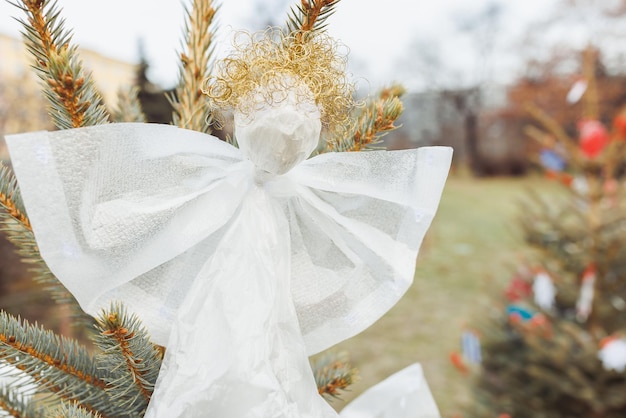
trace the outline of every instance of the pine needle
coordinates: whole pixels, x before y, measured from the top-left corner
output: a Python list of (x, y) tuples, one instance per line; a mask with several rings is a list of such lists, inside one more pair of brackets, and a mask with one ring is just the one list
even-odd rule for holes
[(291, 33), (297, 33), (298, 39), (302, 39), (303, 34), (312, 32), (323, 31), (327, 28), (326, 21), (334, 12), (336, 6), (340, 0), (301, 0), (299, 5), (292, 8), (287, 23), (287, 27)]
[(34, 69), (41, 80), (44, 93), (49, 102), (49, 113), (54, 124), (61, 129), (73, 128), (107, 123), (108, 117), (100, 96), (96, 90), (90, 73), (85, 71), (77, 53), (77, 47), (71, 44), (71, 32), (64, 29), (64, 20), (60, 16), (60, 12), (54, 0), (22, 0), (18, 2), (8, 2), (26, 13), (26, 19), (17, 19), (23, 26), (23, 35), (27, 49), (34, 58)]
[[(20, 0), (20, 2), (8, 2), (26, 14), (26, 19), (17, 19), (23, 26), (23, 36), (27, 49), (34, 58), (33, 68), (42, 81), (42, 89), (49, 103), (49, 113), (53, 122), (58, 128), (63, 129), (107, 123), (108, 116), (90, 74), (84, 70), (78, 56), (76, 46), (71, 45), (71, 32), (66, 30), (55, 1), (47, 0)], [(6, 232), (10, 241), (17, 247), (17, 251), (25, 263), (32, 264), (36, 281), (45, 284), (53, 293), (53, 297), (57, 302), (70, 304), (76, 317), (85, 318), (73, 297), (57, 280), (41, 258), (27, 215), (24, 209), (15, 177), (7, 168), (3, 167), (0, 171), (0, 204), (6, 211), (7, 216), (0, 212), (0, 225)], [(21, 229), (13, 220), (22, 225)]]
[(369, 98), (364, 105), (356, 108), (352, 127), (345, 139), (333, 140), (328, 141), (326, 150), (322, 152), (334, 151), (338, 152), (351, 151), (361, 151), (381, 148), (376, 146), (382, 142), (382, 137), (399, 127), (394, 124), (403, 112), (403, 107), (400, 97), (405, 91), (400, 85), (394, 85), (381, 91), (375, 98)]
[(91, 412), (81, 407), (79, 404), (75, 403), (62, 402), (59, 406), (46, 413), (46, 417), (53, 418), (102, 418), (102, 415), (95, 412)]
[(347, 354), (343, 353), (326, 353), (322, 355), (313, 362), (312, 367), (319, 394), (331, 398), (339, 398), (342, 392), (347, 390), (347, 388), (355, 382), (357, 374), (357, 370), (350, 365)]
[(177, 126), (202, 132), (210, 133), (211, 116), (207, 101), (202, 91), (205, 80), (209, 77), (211, 65), (211, 58), (214, 52), (213, 43), (215, 32), (214, 18), (218, 8), (214, 7), (212, 0), (193, 0), (191, 8), (186, 8), (186, 18), (183, 50), (180, 54), (179, 81), (174, 95), (169, 99), (174, 109), (173, 116), (173, 123)]
[(124, 307), (120, 304), (112, 304), (109, 310), (103, 312), (97, 319), (97, 328), (99, 333), (94, 340), (96, 344), (103, 352), (97, 356), (99, 368), (111, 371), (111, 375), (106, 379), (109, 393), (118, 405), (137, 416), (141, 416), (147, 407), (153, 391), (162, 361), (162, 354), (158, 347), (150, 342), (147, 332), (137, 317), (133, 315), (128, 315)]
[(17, 181), (12, 171), (0, 163), (0, 205), (5, 210), (0, 210), (0, 228), (6, 235), (8, 240), (15, 245), (17, 254), (21, 257), (22, 262), (31, 265), (31, 272), (35, 281), (45, 286), (45, 289), (50, 291), (53, 298), (59, 303), (67, 303), (72, 306), (74, 315), (82, 318), (84, 314), (73, 297), (50, 271), (40, 255), (31, 226), (22, 201)]
[(142, 110), (141, 104), (138, 98), (139, 88), (136, 86), (133, 87), (119, 90), (117, 96), (117, 105), (111, 110), (111, 117), (114, 122), (146, 122), (146, 118)]
[(46, 399), (49, 403), (59, 398), (72, 402), (77, 402), (88, 411), (100, 411), (103, 415), (112, 417), (125, 416), (126, 412), (111, 402), (111, 398), (105, 390), (106, 384), (104, 378), (108, 377), (108, 372), (98, 369), (94, 360), (85, 348), (74, 341), (59, 336), (38, 326), (11, 316), (4, 312), (0, 312), (0, 360), (17, 368), (32, 378), (41, 389), (48, 392), (55, 397)]
[[(4, 411), (14, 418), (27, 418), (37, 416), (43, 416), (41, 411), (37, 411), (33, 403), (29, 401), (30, 394), (24, 394), (20, 388), (16, 386), (2, 386), (0, 389), (0, 411)], [(0, 415), (4, 416), (1, 412)]]
[(21, 224), (27, 231), (32, 231), (32, 227), (26, 213), (21, 197), (17, 180), (11, 170), (0, 162), (0, 204), (13, 219)]

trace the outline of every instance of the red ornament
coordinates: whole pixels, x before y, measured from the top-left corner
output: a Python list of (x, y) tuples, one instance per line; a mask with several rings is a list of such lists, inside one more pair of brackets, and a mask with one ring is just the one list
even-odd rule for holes
[(601, 349), (604, 348), (611, 343), (612, 343), (618, 340), (618, 338), (617, 337), (613, 335), (608, 335), (610, 336), (605, 337), (600, 341), (599, 346)]
[(609, 140), (608, 132), (602, 123), (596, 120), (588, 119), (584, 119), (578, 122), (578, 127), (580, 134), (579, 145), (582, 152), (589, 158), (595, 158), (602, 152), (607, 145)]
[(623, 111), (615, 117), (613, 123), (614, 128), (621, 138), (622, 139), (626, 139), (626, 111)]
[(454, 367), (458, 369), (461, 373), (466, 374), (470, 371), (469, 370), (462, 357), (458, 352), (452, 352), (450, 355), (450, 360)]
[(532, 327), (542, 327), (546, 325), (547, 324), (547, 320), (545, 316), (541, 314), (536, 314), (531, 318), (530, 323)]
[(531, 283), (525, 280), (518, 276), (515, 276), (511, 281), (509, 285), (505, 291), (505, 296), (510, 302), (514, 302), (527, 297), (532, 293), (532, 287)]

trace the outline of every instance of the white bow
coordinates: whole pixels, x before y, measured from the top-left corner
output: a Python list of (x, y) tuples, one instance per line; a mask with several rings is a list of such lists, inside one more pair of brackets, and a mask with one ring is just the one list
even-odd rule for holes
[(310, 158), (281, 176), (261, 172), (236, 148), (207, 135), (170, 126), (146, 124), (111, 124), (85, 128), (7, 136), (12, 162), (41, 253), (53, 273), (72, 292), (86, 312), (94, 315), (114, 301), (122, 301), (143, 320), (155, 343), (169, 347), (147, 417), (332, 417), (337, 415), (318, 395), (306, 357), (361, 332), (393, 306), (412, 282), (417, 251), (436, 210), (450, 165), (451, 148), (434, 147), (392, 152), (330, 153)]

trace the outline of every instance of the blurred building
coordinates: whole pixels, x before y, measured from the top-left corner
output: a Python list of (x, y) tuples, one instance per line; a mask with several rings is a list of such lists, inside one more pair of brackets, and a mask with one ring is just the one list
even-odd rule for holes
[[(53, 128), (46, 113), (46, 102), (39, 86), (39, 80), (31, 67), (31, 59), (21, 39), (0, 33), (0, 138), (5, 134)], [(137, 69), (136, 64), (107, 57), (90, 50), (80, 49), (80, 56), (86, 69), (92, 73), (96, 86), (107, 106), (115, 105), (118, 89), (134, 85)], [(3, 141), (0, 150), (0, 158), (5, 159), (5, 151)]]
[[(106, 104), (110, 105), (115, 103), (117, 92), (120, 88), (134, 84), (137, 68), (137, 64), (108, 57), (87, 49), (79, 49), (80, 56), (86, 69), (92, 72), (96, 84)], [(31, 57), (27, 52), (21, 38), (17, 38), (0, 33), (0, 76), (4, 79), (20, 79), (27, 74), (31, 74)], [(37, 78), (30, 76), (33, 80)]]
[(524, 141), (519, 138), (519, 124), (507, 117), (500, 117), (499, 111), (508, 107), (508, 87), (500, 85), (491, 85), (480, 88), (476, 87), (463, 89), (430, 91), (406, 94), (402, 99), (405, 110), (398, 122), (402, 127), (385, 137), (385, 145), (387, 149), (402, 149), (433, 145), (442, 145), (454, 147), (454, 165), (468, 165), (478, 175), (501, 174), (518, 174), (524, 170), (525, 152)]
[[(548, 63), (543, 71), (535, 71), (507, 86), (484, 86), (465, 89), (432, 91), (410, 94), (402, 97), (406, 109), (399, 121), (402, 127), (385, 137), (385, 144), (388, 149), (401, 149), (429, 145), (446, 145), (454, 147), (454, 164), (468, 166), (475, 175), (523, 175), (529, 167), (530, 150), (538, 145), (530, 140), (524, 130), (530, 125), (537, 125), (537, 121), (531, 118), (526, 105), (532, 103), (564, 129), (573, 140), (578, 137), (577, 122), (585, 116), (586, 101), (582, 99), (572, 102), (567, 100), (568, 94), (576, 83), (583, 78), (582, 65), (586, 51), (569, 58), (579, 63), (579, 67), (564, 73), (556, 70), (560, 61), (556, 59)], [(598, 50), (589, 49), (595, 88), (598, 97), (597, 118), (609, 127), (617, 111), (626, 105), (626, 72), (611, 72), (604, 66)]]

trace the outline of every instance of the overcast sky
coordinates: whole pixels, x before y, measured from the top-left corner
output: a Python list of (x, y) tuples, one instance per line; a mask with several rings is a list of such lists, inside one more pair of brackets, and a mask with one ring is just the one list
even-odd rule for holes
[[(489, 64), (488, 77), (505, 78), (515, 66), (515, 48), (530, 23), (537, 21), (550, 14), (558, 0), (342, 0), (329, 22), (329, 32), (350, 48), (351, 69), (355, 77), (368, 80), (373, 85), (378, 86), (388, 81), (412, 79), (411, 68), (423, 69), (411, 64), (416, 54), (442, 61), (455, 77), (472, 79), (479, 69)], [(133, 62), (137, 61), (139, 39), (143, 41), (153, 80), (166, 86), (174, 83), (177, 72), (176, 50), (179, 46), (183, 21), (183, 2), (174, 0), (59, 0), (68, 27), (73, 29), (75, 41), (84, 47), (98, 51), (106, 55)], [(255, 29), (272, 15), (277, 23), (285, 22), (287, 9), (296, 0), (223, 0), (219, 16), (220, 38), (218, 55), (223, 55), (229, 44), (228, 36), (236, 29)], [(459, 26), (467, 26), (473, 17), (485, 12), (490, 4), (500, 6), (499, 18), (493, 28), (480, 27), (470, 34), (459, 32)], [(21, 12), (4, 1), (0, 0), (0, 32), (17, 35), (21, 26), (10, 17), (19, 16)], [(477, 59), (476, 48), (486, 48), (484, 42), (479, 41), (481, 30), (488, 30), (493, 36), (488, 56)], [(257, 4), (265, 4), (265, 10), (257, 8)]]

